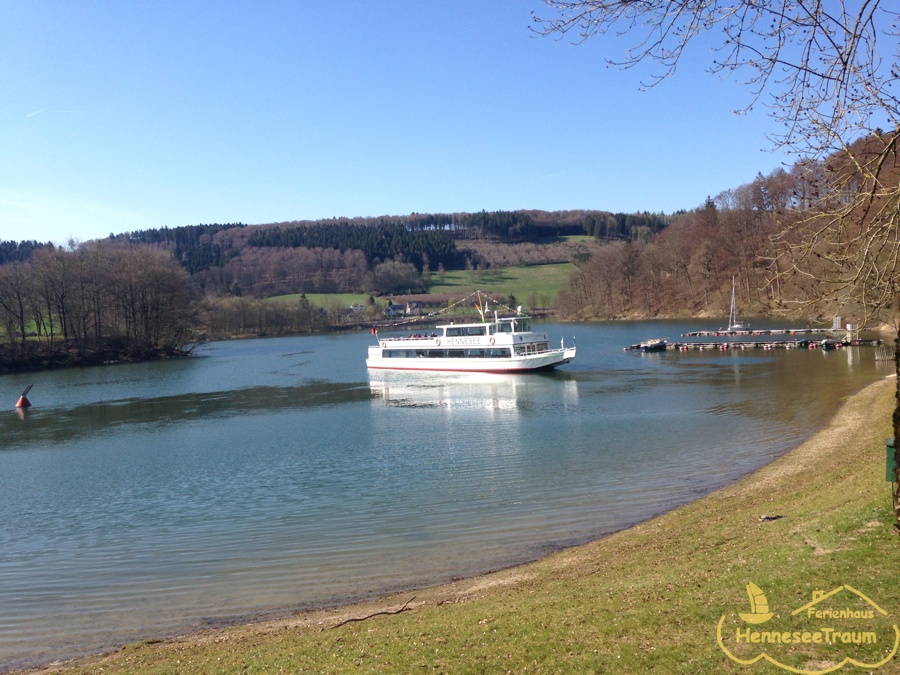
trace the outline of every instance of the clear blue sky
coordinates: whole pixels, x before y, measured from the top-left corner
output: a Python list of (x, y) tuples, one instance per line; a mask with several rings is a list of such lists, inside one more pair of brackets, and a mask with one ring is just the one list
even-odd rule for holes
[(766, 136), (775, 126), (762, 109), (740, 117), (730, 112), (749, 102), (745, 89), (704, 72), (710, 56), (696, 48), (675, 78), (649, 91), (641, 91), (638, 72), (606, 68), (602, 57), (621, 54), (625, 40), (595, 41), (580, 45), (530, 35), (531, 10), (544, 8), (538, 0), (444, 1), (387, 0), (207, 1), (85, 1), (1, 0), (0, 21), (0, 239), (85, 240), (137, 229), (219, 222), (263, 223), (300, 219), (511, 209), (591, 209), (666, 212), (697, 207), (709, 196), (751, 181), (758, 172), (768, 173), (785, 159), (770, 153)]

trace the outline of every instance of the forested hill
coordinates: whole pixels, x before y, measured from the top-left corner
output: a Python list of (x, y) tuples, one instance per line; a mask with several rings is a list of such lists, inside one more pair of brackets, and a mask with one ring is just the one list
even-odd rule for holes
[(50, 244), (45, 244), (34, 241), (23, 241), (19, 242), (9, 241), (0, 241), (0, 265), (6, 263), (26, 260), (31, 257), (33, 252), (44, 247), (50, 246)]
[[(481, 269), (502, 264), (518, 264), (509, 257), (528, 248), (527, 264), (573, 260), (571, 249), (556, 246), (551, 254), (545, 243), (567, 236), (586, 235), (605, 241), (644, 240), (667, 227), (675, 216), (645, 213), (628, 214), (581, 210), (556, 211), (526, 210), (447, 214), (443, 213), (283, 222), (249, 226), (242, 223), (205, 224), (127, 232), (86, 244), (113, 250), (137, 246), (167, 251), (187, 271), (200, 294), (261, 296), (306, 292), (329, 293), (364, 292), (378, 294), (424, 291), (430, 274), (441, 270)], [(31, 252), (44, 245), (33, 242), (0, 242), (0, 263), (27, 260)], [(543, 248), (548, 253), (535, 255), (535, 248)]]
[(301, 247), (310, 248), (335, 249), (343, 253), (355, 249), (362, 251), (368, 263), (403, 258), (413, 263), (420, 269), (429, 265), (442, 265), (447, 269), (458, 267), (462, 262), (451, 233), (440, 229), (411, 229), (399, 223), (382, 224), (377, 226), (356, 225), (345, 222), (337, 224), (321, 224), (299, 227), (283, 228), (279, 226), (257, 229), (246, 242), (250, 247), (296, 248)]
[[(120, 259), (105, 254), (150, 253), (166, 257), (187, 282), (194, 298), (204, 297), (210, 302), (306, 293), (365, 293), (375, 297), (425, 293), (446, 270), (465, 269), (474, 273), (491, 268), (565, 262), (573, 263), (573, 273), (553, 308), (562, 318), (583, 320), (669, 316), (720, 316), (729, 306), (733, 278), (737, 281), (738, 305), (743, 316), (763, 315), (800, 306), (811, 318), (864, 315), (864, 308), (846, 304), (831, 307), (817, 301), (819, 249), (809, 250), (811, 276), (785, 274), (802, 242), (817, 193), (837, 167), (855, 165), (838, 156), (826, 164), (806, 161), (787, 171), (781, 168), (707, 200), (693, 210), (670, 215), (643, 213), (626, 214), (584, 210), (457, 213), (284, 222), (250, 226), (241, 223), (197, 225), (130, 232), (79, 245), (72, 252), (36, 242), (0, 242), (0, 333), (13, 341), (27, 332), (26, 312), (53, 314), (52, 304), (40, 298), (52, 292), (65, 297), (58, 304), (69, 312), (70, 291), (82, 281), (68, 275), (91, 273), (91, 284), (116, 271), (94, 265)], [(864, 238), (840, 242), (844, 256), (869, 255)], [(883, 140), (866, 138), (854, 146), (854, 152), (864, 157), (869, 145)], [(87, 319), (71, 330), (83, 331)], [(115, 288), (115, 277), (103, 287)], [(97, 331), (108, 328), (95, 320)], [(58, 319), (66, 327), (68, 316)], [(129, 257), (131, 267), (141, 267)]]
[(170, 250), (178, 262), (191, 274), (215, 267), (220, 267), (237, 254), (236, 250), (227, 250), (218, 242), (214, 241), (214, 234), (231, 229), (240, 229), (246, 227), (241, 222), (232, 224), (205, 224), (170, 228), (166, 227), (133, 232), (110, 237), (111, 241), (128, 242), (134, 244), (146, 244)]
[(342, 252), (355, 249), (363, 252), (369, 265), (401, 257), (417, 266), (421, 271), (426, 264), (435, 270), (439, 264), (448, 269), (463, 268), (468, 260), (458, 253), (455, 241), (473, 239), (485, 239), (503, 243), (535, 242), (562, 236), (587, 235), (602, 239), (642, 239), (664, 229), (675, 217), (645, 212), (632, 214), (577, 210), (550, 212), (533, 210), (445, 214), (417, 214), (371, 218), (349, 218), (286, 222), (247, 226), (241, 223), (200, 225), (137, 231), (114, 236), (111, 240), (154, 245), (171, 250), (179, 262), (192, 274), (214, 267), (222, 267), (246, 247), (269, 248), (313, 248), (332, 249)]

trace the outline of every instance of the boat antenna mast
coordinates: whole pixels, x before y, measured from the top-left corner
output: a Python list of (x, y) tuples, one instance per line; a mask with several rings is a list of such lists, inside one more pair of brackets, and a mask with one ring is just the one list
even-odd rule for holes
[(480, 291), (478, 291), (475, 306), (480, 316), (482, 323), (487, 323), (485, 317), (487, 310), (487, 304), (489, 300), (489, 296), (485, 297), (483, 301)]

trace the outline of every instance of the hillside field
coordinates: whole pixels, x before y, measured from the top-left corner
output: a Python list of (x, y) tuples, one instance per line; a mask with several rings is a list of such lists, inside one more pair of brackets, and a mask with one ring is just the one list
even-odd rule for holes
[[(442, 274), (433, 273), (428, 292), (422, 301), (427, 305), (427, 296), (452, 296), (462, 298), (477, 290), (506, 297), (513, 296), (517, 303), (529, 308), (546, 308), (552, 305), (558, 294), (565, 286), (575, 266), (569, 262), (541, 265), (515, 266), (483, 270), (448, 271)], [(305, 296), (314, 304), (320, 307), (346, 306), (356, 303), (366, 306), (369, 295), (364, 293), (323, 294), (309, 293)], [(271, 297), (271, 301), (294, 302), (299, 299), (300, 293)], [(388, 297), (377, 297), (376, 302), (382, 306), (387, 304)]]

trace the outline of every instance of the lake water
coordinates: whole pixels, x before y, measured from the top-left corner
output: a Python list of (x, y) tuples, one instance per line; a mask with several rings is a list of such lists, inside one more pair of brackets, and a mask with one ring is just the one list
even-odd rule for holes
[[(0, 415), (0, 670), (103, 650), (121, 643), (250, 618), (275, 616), (449, 580), (520, 563), (634, 524), (735, 480), (794, 446), (823, 424), (846, 396), (893, 371), (893, 364), (876, 362), (872, 347), (826, 352), (802, 350), (693, 351), (643, 354), (622, 349), (643, 339), (716, 327), (699, 323), (639, 322), (607, 325), (539, 325), (553, 340), (577, 338), (578, 358), (552, 374), (504, 376), (367, 374), (363, 361), (370, 333), (205, 344), (192, 359), (0, 377), (0, 392), (9, 406)], [(12, 408), (30, 382), (33, 407), (23, 415)]]

